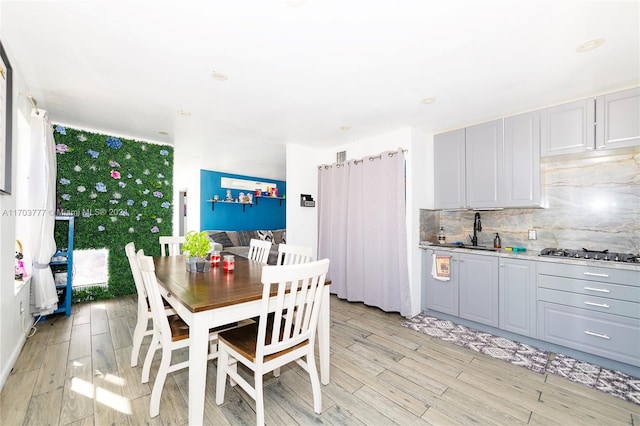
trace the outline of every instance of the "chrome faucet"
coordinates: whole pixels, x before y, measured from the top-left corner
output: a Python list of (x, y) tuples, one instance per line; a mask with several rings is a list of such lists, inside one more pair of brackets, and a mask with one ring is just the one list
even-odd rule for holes
[(474, 220), (473, 231), (474, 231), (473, 236), (469, 236), (471, 240), (472, 244), (472, 246), (476, 246), (478, 245), (477, 236), (477, 232), (481, 232), (482, 230), (481, 220), (480, 213), (476, 212), (474, 216)]

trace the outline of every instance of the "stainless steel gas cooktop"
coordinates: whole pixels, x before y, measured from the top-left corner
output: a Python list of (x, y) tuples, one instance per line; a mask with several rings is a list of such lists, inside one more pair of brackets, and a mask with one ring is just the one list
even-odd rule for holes
[(594, 250), (589, 250), (584, 248), (579, 249), (544, 248), (540, 253), (540, 256), (546, 256), (572, 258), (577, 259), (594, 260), (619, 262), (630, 263), (640, 263), (640, 255), (636, 255), (629, 253), (620, 253), (610, 252), (607, 250), (600, 251)]

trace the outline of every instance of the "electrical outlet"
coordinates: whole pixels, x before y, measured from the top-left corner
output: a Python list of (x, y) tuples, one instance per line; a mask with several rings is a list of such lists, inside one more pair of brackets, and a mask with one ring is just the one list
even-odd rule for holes
[(531, 240), (537, 240), (537, 231), (535, 230), (528, 230), (528, 239)]
[(21, 300), (20, 305), (20, 314), (23, 314), (24, 312), (23, 302)]

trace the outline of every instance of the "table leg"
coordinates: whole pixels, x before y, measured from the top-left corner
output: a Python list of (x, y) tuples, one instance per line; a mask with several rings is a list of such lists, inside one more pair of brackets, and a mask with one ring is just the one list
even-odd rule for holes
[(206, 322), (196, 318), (192, 323), (190, 327), (189, 368), (189, 425), (203, 425), (204, 413), (205, 393), (207, 370), (208, 338), (208, 328)]
[(320, 369), (320, 379), (322, 384), (328, 385), (330, 381), (330, 303), (329, 286), (325, 285), (318, 326), (318, 341)]

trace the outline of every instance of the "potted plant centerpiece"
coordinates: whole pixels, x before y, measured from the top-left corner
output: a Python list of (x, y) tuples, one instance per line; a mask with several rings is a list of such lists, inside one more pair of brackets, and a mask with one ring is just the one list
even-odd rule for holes
[(186, 258), (186, 266), (188, 271), (193, 272), (208, 272), (211, 266), (207, 256), (211, 250), (211, 244), (206, 231), (199, 232), (193, 231), (189, 231), (185, 236), (185, 240), (182, 247), (182, 250)]

